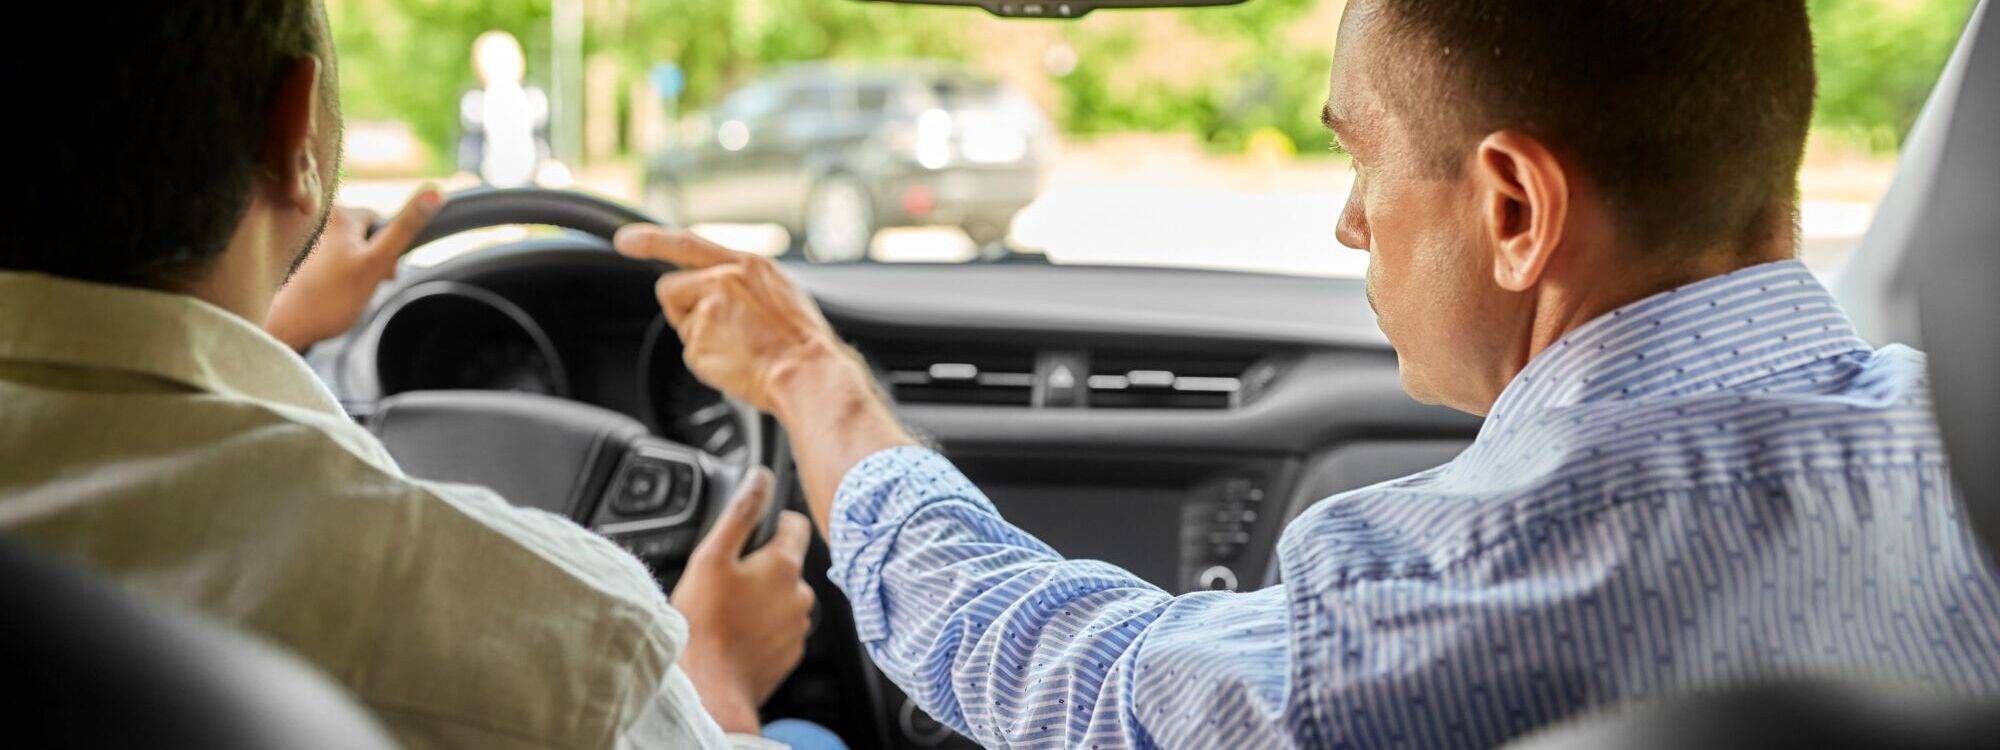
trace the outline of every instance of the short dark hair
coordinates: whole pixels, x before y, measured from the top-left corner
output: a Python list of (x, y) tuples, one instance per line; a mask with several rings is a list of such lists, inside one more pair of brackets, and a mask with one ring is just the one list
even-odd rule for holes
[(1434, 144), (1433, 162), (1439, 169), (1454, 170), (1477, 139), (1497, 130), (1517, 129), (1535, 136), (1575, 163), (1605, 192), (1627, 241), (1667, 260), (1721, 245), (1747, 250), (1774, 229), (1794, 222), (1798, 175), (1813, 106), (1816, 81), (1811, 33), (1804, 0), (1383, 0), (1391, 50), (1416, 42), (1428, 64), (1404, 68), (1428, 79), (1384, 88), (1420, 132), (1418, 142)]
[(322, 17), (316, 0), (154, 0), (110, 6), (75, 1), (38, 6), (35, 39), (7, 45), (0, 58), (24, 88), (6, 92), (21, 108), (10, 118), (21, 138), (7, 160), (35, 184), (0, 206), (7, 218), (0, 232), (0, 269), (43, 272), (77, 279), (153, 287), (199, 275), (224, 250), (246, 208), (277, 87), (290, 61), (309, 55), (327, 56)]

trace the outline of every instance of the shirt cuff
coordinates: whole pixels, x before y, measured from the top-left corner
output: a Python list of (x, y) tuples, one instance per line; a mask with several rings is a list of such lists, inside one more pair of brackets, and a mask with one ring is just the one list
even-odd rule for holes
[(928, 505), (949, 501), (963, 502), (998, 516), (990, 501), (943, 456), (922, 447), (900, 446), (873, 453), (847, 472), (836, 493), (829, 519), (831, 566), (828, 578), (841, 588), (851, 603), (859, 638), (864, 642), (878, 641), (888, 636), (887, 620), (881, 588), (882, 573), (895, 552), (897, 534), (908, 519)]

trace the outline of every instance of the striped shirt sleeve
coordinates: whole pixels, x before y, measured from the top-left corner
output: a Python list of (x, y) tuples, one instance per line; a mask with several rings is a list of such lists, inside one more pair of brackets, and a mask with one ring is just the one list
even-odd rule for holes
[(1001, 519), (990, 502), (944, 458), (925, 449), (896, 448), (873, 455), (851, 470), (837, 494), (832, 519), (833, 565), (830, 577), (848, 594), (862, 639), (879, 667), (935, 718), (990, 747), (1148, 747), (1230, 739), (1233, 746), (1281, 746), (1297, 744), (1287, 727), (1287, 679), (1291, 643), (1287, 600), (1281, 588), (1246, 594), (1207, 592), (1175, 597), (1121, 569), (1096, 561), (1066, 560), (1044, 544)]

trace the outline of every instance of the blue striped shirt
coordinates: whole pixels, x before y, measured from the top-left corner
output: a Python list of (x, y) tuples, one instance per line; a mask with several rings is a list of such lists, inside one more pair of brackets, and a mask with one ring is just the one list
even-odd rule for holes
[(850, 598), (861, 636), (879, 667), (936, 718), (991, 747), (1483, 747), (1591, 707), (1761, 677), (1832, 670), (1977, 692), (2000, 691), (2000, 581), (1962, 519), (1929, 408), (1922, 355), (1901, 346), (1873, 349), (1857, 337), (1833, 300), (1800, 263), (1780, 262), (1742, 270), (1647, 298), (1584, 324), (1533, 359), (1502, 393), (1472, 446), (1446, 466), (1320, 501), (1289, 525), (1277, 549), (1283, 584), (1255, 592), (1170, 594), (1099, 561), (1068, 560), (1000, 518), (993, 505), (940, 455), (908, 447), (871, 455), (844, 478), (833, 509), (833, 578)]

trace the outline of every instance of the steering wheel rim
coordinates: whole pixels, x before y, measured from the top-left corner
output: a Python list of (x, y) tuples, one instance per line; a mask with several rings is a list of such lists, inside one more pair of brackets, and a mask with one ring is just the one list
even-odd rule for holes
[[(577, 419), (603, 421), (597, 440), (609, 435), (625, 435), (607, 458), (596, 457), (600, 449), (593, 445), (587, 468), (577, 473), (572, 490), (576, 497), (570, 518), (623, 544), (651, 565), (683, 564), (690, 545), (662, 542), (668, 535), (660, 527), (646, 528), (646, 519), (623, 517), (612, 511), (619, 488), (633, 468), (649, 461), (693, 467), (697, 475), (691, 506), (679, 522), (664, 524), (665, 531), (684, 530), (686, 521), (696, 521), (694, 540), (704, 539), (727, 505), (727, 500), (763, 460), (763, 447), (755, 413), (733, 400), (729, 403), (743, 424), (747, 451), (739, 463), (650, 434), (634, 439), (626, 427), (612, 423), (628, 416), (591, 406), (603, 414), (592, 416), (579, 409), (567, 409), (551, 430), (574, 430)], [(464, 232), (504, 225), (541, 224), (582, 232), (610, 241), (619, 229), (632, 223), (653, 223), (652, 218), (635, 209), (607, 199), (575, 191), (534, 188), (481, 188), (447, 195), (439, 211), (411, 243), (411, 249)], [(464, 410), (456, 421), (467, 424), (479, 418), (474, 412), (481, 403), (519, 423), (531, 423), (548, 411), (529, 402), (543, 397), (507, 392), (483, 392), (473, 401), (452, 398), (404, 399), (406, 413), (421, 404), (427, 418), (398, 420), (399, 433), (393, 440), (382, 431), (400, 396), (445, 392), (411, 391), (381, 398), (370, 420), (394, 456), (398, 448), (409, 451), (420, 445), (475, 442), (495, 438), (491, 433), (452, 425), (451, 409)], [(517, 505), (525, 504), (506, 493), (505, 468), (515, 462), (501, 461), (447, 478), (489, 486)], [(759, 546), (773, 534), (782, 506), (773, 499), (760, 521), (749, 548)], [(427, 440), (411, 430), (425, 430), (447, 439)], [(481, 482), (480, 471), (495, 475)], [(532, 462), (535, 456), (518, 456), (521, 461)]]
[(472, 230), (512, 224), (534, 224), (549, 225), (587, 233), (609, 241), (621, 227), (634, 223), (659, 223), (655, 219), (633, 208), (608, 199), (582, 192), (529, 187), (519, 188), (476, 187), (447, 195), (439, 211), (410, 244), (412, 250), (440, 239)]

